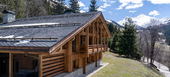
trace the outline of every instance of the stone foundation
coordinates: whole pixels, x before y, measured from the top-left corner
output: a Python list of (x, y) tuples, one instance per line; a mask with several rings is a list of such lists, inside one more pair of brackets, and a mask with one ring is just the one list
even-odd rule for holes
[[(83, 68), (84, 67), (80, 68), (72, 72), (67, 74), (68, 75), (62, 76), (65, 77), (81, 77), (82, 74), (83, 76)], [(95, 68), (95, 62), (93, 62), (87, 65), (86, 66), (86, 73), (87, 73)], [(101, 59), (97, 61), (97, 66), (100, 66), (101, 62), (102, 64), (102, 59)]]

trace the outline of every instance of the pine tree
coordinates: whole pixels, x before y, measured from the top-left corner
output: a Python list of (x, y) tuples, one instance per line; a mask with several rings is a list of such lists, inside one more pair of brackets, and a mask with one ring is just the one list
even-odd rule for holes
[(111, 48), (114, 52), (118, 52), (119, 51), (119, 47), (120, 41), (122, 35), (121, 31), (119, 31), (117, 30), (114, 34), (114, 36), (112, 42)]
[(71, 8), (74, 14), (75, 13), (79, 13), (80, 12), (79, 7), (80, 9), (78, 2), (78, 0), (70, 0), (70, 4), (69, 2)]
[(136, 41), (137, 38), (136, 33), (136, 29), (134, 28), (135, 26), (133, 23), (132, 18), (131, 20), (129, 17), (128, 22), (126, 22), (122, 37), (120, 42), (121, 42), (119, 47), (120, 49), (120, 54), (123, 55), (127, 56), (128, 57), (136, 57), (137, 52), (138, 54), (137, 40)]
[(64, 14), (65, 8), (65, 6), (64, 1), (66, 0), (57, 0), (57, 2), (53, 2), (56, 4), (55, 13), (58, 14)]
[(96, 3), (98, 2), (95, 0), (91, 0), (91, 3), (89, 8), (89, 12), (97, 12), (97, 10), (99, 7), (99, 5), (98, 7)]

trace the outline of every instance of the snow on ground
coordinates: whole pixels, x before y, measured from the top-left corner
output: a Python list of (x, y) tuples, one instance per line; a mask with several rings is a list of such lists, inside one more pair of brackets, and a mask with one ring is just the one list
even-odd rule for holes
[[(158, 67), (156, 68), (160, 70), (159, 71), (165, 75), (165, 77), (170, 77), (170, 72), (168, 67), (156, 61), (154, 61), (154, 65)], [(144, 61), (147, 62), (147, 61), (146, 57)], [(150, 59), (149, 58), (149, 60), (150, 60)]]

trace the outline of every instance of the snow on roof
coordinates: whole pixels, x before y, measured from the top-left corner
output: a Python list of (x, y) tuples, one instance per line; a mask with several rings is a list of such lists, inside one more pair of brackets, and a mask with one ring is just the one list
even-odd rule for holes
[(14, 27), (21, 27), (32, 26), (45, 25), (50, 25), (61, 24), (59, 23), (33, 23), (31, 24), (23, 24), (13, 25), (1, 26), (0, 27), (1, 28)]
[(7, 36), (2, 37), (4, 36), (0, 36), (0, 38), (14, 38), (14, 35), (11, 35)]
[(31, 41), (29, 40), (20, 40), (19, 42), (14, 44), (15, 45), (28, 43)]

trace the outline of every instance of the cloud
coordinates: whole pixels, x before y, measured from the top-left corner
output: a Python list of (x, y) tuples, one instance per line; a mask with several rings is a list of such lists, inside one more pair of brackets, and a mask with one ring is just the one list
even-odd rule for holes
[(100, 8), (105, 8), (112, 5), (105, 3), (104, 4), (103, 6), (100, 6)]
[(111, 0), (101, 0), (99, 1), (103, 1), (103, 2), (112, 4), (116, 2), (117, 1)]
[(78, 1), (78, 3), (80, 7), (85, 7), (82, 9), (86, 10), (90, 9), (88, 7), (87, 8), (85, 4), (80, 1), (79, 3)]
[(160, 15), (158, 11), (154, 10), (155, 11), (152, 11), (148, 14), (151, 15), (155, 16)]
[(100, 11), (107, 11), (99, 7), (97, 10)]
[(107, 12), (112, 15), (112, 12), (111, 11)]
[(137, 11), (133, 10), (135, 11), (130, 10), (129, 12), (131, 13), (135, 13)]
[(154, 4), (170, 4), (170, 0), (146, 0), (149, 1)]
[(138, 8), (143, 6), (143, 3), (138, 3), (140, 4), (133, 4), (126, 6), (126, 9), (133, 9)]
[(78, 3), (80, 7), (84, 7), (86, 5), (80, 1), (79, 3), (78, 1)]
[(112, 4), (116, 2), (116, 1), (111, 0), (107, 0), (109, 1), (107, 2)]
[(143, 6), (143, 4), (142, 0), (119, 0), (120, 3), (123, 3), (119, 6), (120, 7), (115, 9), (119, 10), (124, 8), (123, 7), (127, 6), (126, 7), (126, 9), (131, 9), (138, 8)]
[(90, 8), (88, 7), (84, 7), (85, 10), (88, 10)]
[(115, 9), (119, 10), (121, 9), (125, 6), (129, 4), (127, 3), (121, 3), (123, 4), (119, 6), (120, 7)]
[(81, 10), (80, 9), (80, 13), (85, 13), (85, 11)]

